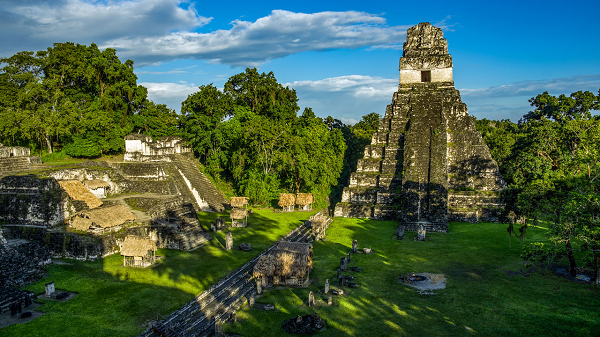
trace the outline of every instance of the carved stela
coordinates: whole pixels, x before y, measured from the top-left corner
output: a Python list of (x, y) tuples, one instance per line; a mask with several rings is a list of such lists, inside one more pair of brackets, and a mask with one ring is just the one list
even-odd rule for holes
[(462, 102), (459, 91), (454, 88), (452, 61), (442, 30), (426, 22), (408, 29), (400, 64), (399, 87), (379, 124), (378, 132), (373, 133), (371, 144), (365, 147), (364, 157), (357, 162), (357, 171), (351, 174), (349, 185), (344, 190), (341, 202), (336, 205), (335, 216), (399, 220), (406, 230), (415, 231), (422, 223), (428, 231), (447, 232), (448, 221), (497, 221), (503, 206), (499, 193), (505, 186), (496, 163), (475, 127), (475, 119), (468, 114), (466, 104)]

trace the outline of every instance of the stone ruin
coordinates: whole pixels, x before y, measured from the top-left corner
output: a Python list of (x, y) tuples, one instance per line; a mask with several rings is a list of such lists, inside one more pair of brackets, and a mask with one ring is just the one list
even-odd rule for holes
[(462, 102), (459, 91), (454, 88), (452, 58), (448, 53), (447, 42), (441, 29), (425, 22), (409, 29), (400, 64), (399, 87), (379, 124), (378, 131), (373, 134), (371, 144), (365, 147), (364, 157), (357, 162), (357, 171), (351, 174), (349, 187), (344, 188), (342, 201), (336, 205), (335, 216), (381, 219), (399, 219), (406, 230), (416, 231), (419, 224), (425, 224), (428, 231), (447, 232), (448, 221), (497, 221), (503, 206), (499, 193), (506, 186), (492, 157), (480, 134), (476, 129), (474, 118), (468, 115), (466, 104)]
[(29, 148), (14, 146), (5, 146), (0, 143), (0, 177), (6, 175), (13, 173), (16, 173), (28, 170), (36, 165), (41, 164), (41, 160), (39, 156), (31, 156)]
[(191, 153), (191, 148), (185, 144), (184, 140), (178, 137), (163, 137), (155, 141), (149, 136), (142, 134), (131, 134), (125, 137), (125, 149), (124, 160), (127, 161), (146, 162), (155, 161), (171, 161), (169, 156), (175, 154)]
[(322, 329), (325, 327), (324, 321), (316, 314), (309, 314), (304, 316), (299, 316), (286, 320), (282, 323), (282, 327), (285, 332), (289, 334), (308, 334), (313, 333)]

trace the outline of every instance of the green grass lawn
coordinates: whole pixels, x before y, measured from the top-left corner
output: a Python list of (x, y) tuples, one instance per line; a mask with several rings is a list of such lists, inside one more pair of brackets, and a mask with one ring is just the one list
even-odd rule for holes
[[(279, 238), (306, 220), (316, 212), (274, 213), (270, 210), (257, 210), (249, 217), (247, 228), (232, 228), (235, 248), (242, 242), (250, 243), (253, 248), (249, 253), (235, 249), (231, 251), (224, 251), (224, 233), (211, 233), (213, 239), (203, 246), (191, 252), (165, 249), (159, 249), (157, 253), (165, 258), (159, 265), (149, 269), (123, 268), (122, 257), (117, 254), (95, 262), (83, 262), (63, 259), (68, 265), (49, 265), (48, 277), (26, 287), (38, 293), (44, 293), (44, 284), (53, 281), (58, 289), (78, 292), (77, 296), (66, 302), (40, 301), (46, 303), (39, 308), (47, 314), (28, 323), (9, 326), (0, 330), (0, 336), (135, 336), (145, 329), (145, 323), (158, 314), (165, 316), (178, 309), (232, 271), (262, 251)], [(213, 221), (217, 216), (226, 214), (205, 213), (199, 216), (201, 222)]]
[[(274, 303), (277, 311), (265, 311), (245, 308), (238, 313), (241, 323), (224, 325), (224, 331), (245, 335), (265, 337), (286, 335), (280, 325), (285, 319), (309, 313), (317, 313), (327, 321), (327, 330), (317, 334), (321, 336), (396, 336), (400, 335), (429, 336), (481, 335), (486, 336), (526, 335), (539, 336), (588, 336), (600, 334), (600, 298), (597, 286), (575, 283), (554, 275), (542, 266), (527, 267), (519, 255), (521, 248), (519, 242), (513, 238), (510, 249), (506, 229), (508, 225), (485, 223), (478, 224), (450, 223), (449, 233), (428, 233), (429, 242), (412, 242), (415, 233), (408, 233), (402, 241), (394, 240), (396, 222), (336, 218), (328, 231), (327, 241), (314, 243), (315, 268), (311, 276), (313, 283), (309, 288), (269, 290), (257, 299), (257, 303)], [(347, 293), (342, 297), (334, 297), (333, 307), (326, 306), (327, 297), (321, 293), (326, 279), (330, 280), (332, 286), (337, 287), (336, 272), (340, 259), (350, 250), (353, 238), (358, 240), (359, 248), (372, 247), (373, 254), (353, 254), (350, 266), (360, 266), (364, 271), (360, 273), (344, 273), (354, 275), (359, 288), (341, 288)], [(447, 279), (447, 289), (437, 291), (438, 295), (420, 295), (413, 289), (399, 283), (397, 279), (407, 272), (444, 273)], [(529, 227), (526, 242), (545, 241), (545, 227)], [(324, 300), (323, 305), (313, 309), (307, 306), (308, 292), (315, 291), (315, 298)]]

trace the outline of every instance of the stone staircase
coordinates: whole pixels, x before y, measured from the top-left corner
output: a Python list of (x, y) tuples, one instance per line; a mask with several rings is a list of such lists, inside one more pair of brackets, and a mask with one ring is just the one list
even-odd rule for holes
[(153, 218), (152, 222), (156, 225), (173, 226), (174, 222), (182, 225), (175, 235), (176, 239), (179, 243), (179, 249), (188, 250), (195, 248), (211, 239), (211, 237), (199, 223), (196, 212), (193, 205), (185, 202), (184, 198), (180, 196), (155, 206), (147, 212)]
[[(344, 189), (341, 202), (336, 205), (335, 216), (341, 216), (382, 219), (397, 219), (398, 210), (397, 205), (400, 194), (402, 179), (402, 168), (404, 152), (402, 146), (404, 139), (403, 133), (407, 122), (405, 118), (390, 117), (386, 111), (386, 117), (380, 120), (378, 131), (373, 134), (371, 144), (365, 147), (363, 158), (358, 160), (356, 172), (352, 173), (350, 177), (349, 186)], [(388, 106), (389, 111), (392, 106)]]
[(0, 287), (0, 314), (9, 311), (13, 303), (23, 303), (32, 302), (36, 297), (33, 291), (21, 290), (11, 287)]
[(31, 165), (30, 157), (12, 157), (8, 158), (4, 158), (0, 159), (0, 177), (3, 176), (15, 173), (18, 173), (29, 170)]
[(195, 205), (199, 211), (211, 211), (222, 212), (229, 203), (222, 194), (199, 169), (194, 159), (188, 155), (180, 154), (172, 155), (172, 161), (181, 177), (184, 181), (184, 185), (188, 186), (192, 198), (195, 202)]
[[(200, 336), (213, 336), (215, 331), (215, 322), (223, 322), (229, 319), (231, 315), (242, 306), (256, 289), (256, 283), (251, 276), (255, 264), (261, 256), (269, 253), (276, 246), (274, 244), (264, 251), (199, 295), (192, 301), (162, 320), (153, 322), (139, 337), (160, 336), (179, 336), (183, 337)], [(310, 242), (314, 240), (311, 231), (310, 221), (307, 221), (281, 238), (280, 241), (305, 242)]]

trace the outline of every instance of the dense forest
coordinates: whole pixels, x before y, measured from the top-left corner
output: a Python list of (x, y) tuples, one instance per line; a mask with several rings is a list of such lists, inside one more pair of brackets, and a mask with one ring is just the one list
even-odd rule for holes
[(147, 89), (136, 84), (137, 78), (133, 71), (133, 61), (129, 60), (123, 63), (118, 58), (115, 50), (109, 48), (102, 51), (94, 44), (87, 46), (70, 43), (58, 43), (44, 51), (18, 53), (10, 57), (1, 59), (0, 80), (0, 142), (6, 145), (20, 145), (52, 153), (57, 147), (74, 157), (95, 157), (105, 154), (122, 153), (124, 148), (124, 136), (132, 132), (143, 131), (155, 136), (177, 133), (177, 114), (162, 104), (155, 104), (147, 99)]
[(94, 44), (90, 46), (70, 43), (57, 43), (44, 51), (19, 53), (0, 60), (0, 140), (2, 144), (25, 146), (40, 154), (61, 151), (72, 157), (94, 158), (109, 154), (118, 154), (124, 151), (124, 136), (131, 133), (144, 133), (156, 139), (162, 136), (178, 135), (188, 140), (206, 171), (214, 178), (230, 185), (233, 193), (248, 196), (255, 204), (267, 204), (283, 191), (315, 193), (318, 203), (324, 205), (333, 189), (335, 195), (339, 195), (363, 148), (369, 142), (371, 133), (376, 130), (380, 116), (373, 113), (366, 116), (354, 126), (347, 126), (332, 117), (318, 118), (309, 107), (299, 115), (296, 92), (278, 83), (273, 73), (260, 73), (254, 68), (231, 77), (221, 91), (211, 84), (200, 86), (199, 91), (191, 95), (182, 103), (181, 114), (148, 100), (146, 88), (137, 84), (132, 60), (121, 62), (113, 49), (108, 48), (102, 51)]
[[(137, 132), (156, 137), (178, 135), (188, 140), (205, 171), (218, 181), (229, 186), (233, 194), (248, 196), (253, 204), (268, 204), (284, 191), (314, 193), (322, 207), (327, 201), (338, 202), (342, 191), (378, 124), (380, 116), (374, 113), (367, 114), (355, 125), (349, 126), (332, 117), (320, 118), (308, 107), (300, 113), (295, 90), (281, 85), (272, 73), (260, 73), (254, 68), (232, 76), (220, 90), (212, 84), (202, 85), (182, 103), (181, 114), (148, 100), (146, 87), (137, 85), (132, 60), (120, 62), (114, 49), (101, 50), (94, 44), (88, 46), (70, 43), (58, 43), (44, 51), (21, 52), (0, 61), (0, 142), (6, 145), (22, 145), (41, 153), (61, 151), (71, 156), (91, 158), (124, 152), (124, 135)], [(509, 186), (504, 194), (508, 211), (533, 221), (549, 221), (551, 238), (555, 244), (551, 247), (535, 246), (525, 250), (530, 258), (568, 257), (573, 273), (577, 264), (574, 250), (588, 252), (582, 257), (588, 265), (600, 268), (600, 119), (598, 115), (600, 95), (580, 91), (569, 95), (552, 96), (545, 92), (529, 100), (533, 109), (518, 122), (477, 120), (476, 124)]]
[(600, 109), (600, 95), (580, 91), (569, 95), (552, 96), (545, 92), (529, 100), (534, 110), (525, 114), (519, 122), (478, 120), (477, 126), (490, 150), (494, 159), (498, 162), (501, 172), (509, 187), (505, 194), (507, 209), (525, 218), (531, 219), (534, 226), (540, 219), (549, 223), (549, 237), (555, 244), (549, 247), (539, 243), (529, 247), (524, 252), (524, 257), (541, 260), (567, 258), (570, 265), (570, 272), (574, 275), (576, 271), (576, 251), (585, 264), (599, 271), (600, 265), (600, 116), (592, 113)]

